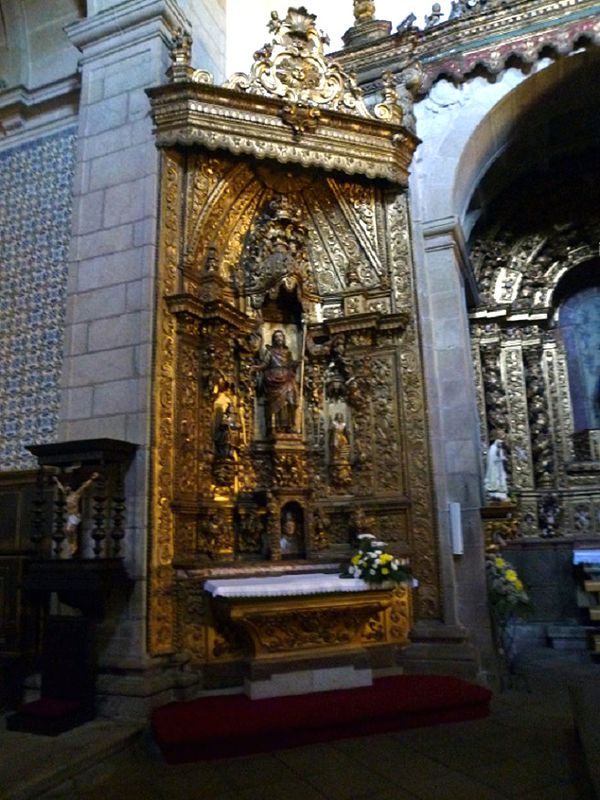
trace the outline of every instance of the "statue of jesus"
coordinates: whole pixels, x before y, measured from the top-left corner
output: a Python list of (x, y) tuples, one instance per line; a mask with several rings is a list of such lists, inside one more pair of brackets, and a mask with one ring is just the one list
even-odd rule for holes
[(53, 479), (59, 490), (63, 495), (65, 503), (67, 517), (64, 531), (67, 538), (67, 545), (71, 556), (75, 554), (78, 546), (77, 541), (77, 530), (81, 520), (80, 501), (82, 496), (85, 492), (94, 482), (99, 477), (99, 473), (94, 472), (91, 477), (87, 480), (77, 489), (73, 489), (68, 483), (63, 485), (57, 477), (53, 475)]

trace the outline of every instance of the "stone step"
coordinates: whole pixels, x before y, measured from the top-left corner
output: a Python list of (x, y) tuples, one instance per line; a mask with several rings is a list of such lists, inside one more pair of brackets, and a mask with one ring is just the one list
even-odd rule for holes
[(600, 592), (600, 580), (588, 580), (584, 581), (584, 591), (591, 592)]
[[(98, 778), (114, 768), (108, 764), (115, 755), (130, 747), (140, 736), (145, 726), (140, 723), (117, 723), (107, 720), (97, 719), (54, 737), (4, 730), (4, 726), (0, 726), (0, 797), (12, 800), (40, 800), (48, 795), (59, 797), (75, 797), (89, 785), (92, 775)], [(73, 785), (80, 780), (80, 785)]]
[(592, 650), (595, 653), (600, 653), (600, 636), (599, 634), (592, 636), (592, 641), (593, 645)]
[(575, 624), (555, 624), (546, 626), (546, 635), (550, 642), (553, 649), (558, 650), (571, 650), (584, 651), (588, 649), (589, 635), (589, 629), (581, 625)]
[(600, 606), (589, 608), (590, 620), (596, 622), (600, 622)]

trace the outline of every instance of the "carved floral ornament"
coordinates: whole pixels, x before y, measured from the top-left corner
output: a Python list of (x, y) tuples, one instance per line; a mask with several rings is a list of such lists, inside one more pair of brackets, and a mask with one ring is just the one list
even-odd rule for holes
[(370, 112), (354, 77), (325, 55), (324, 46), (329, 40), (315, 25), (316, 18), (303, 7), (289, 9), (283, 20), (273, 11), (268, 27), (274, 38), (257, 51), (249, 73), (236, 73), (222, 87), (214, 86), (210, 73), (190, 66), (191, 39), (187, 33), (177, 32), (171, 52), (170, 84), (149, 89), (158, 144), (163, 146), (199, 144), (212, 150), (224, 149), (235, 154), (248, 154), (260, 159), (270, 158), (280, 162), (362, 175), (368, 178), (383, 178), (395, 184), (407, 185), (409, 165), (418, 140), (406, 127), (404, 105), (390, 76), (385, 82), (383, 100)]
[(477, 240), (472, 247), (472, 258), (481, 300), (480, 311), (485, 314), (486, 310), (502, 308), (508, 311), (523, 311), (536, 312), (539, 319), (547, 318), (551, 314), (553, 293), (565, 273), (594, 258), (596, 254), (594, 244), (600, 238), (600, 225), (591, 221), (582, 229), (577, 229), (572, 226), (557, 227), (552, 230), (521, 237), (515, 240), (501, 236)]
[(329, 43), (329, 38), (315, 27), (316, 16), (307, 12), (306, 7), (289, 8), (287, 16), (281, 21), (276, 11), (272, 12), (268, 30), (275, 35), (271, 44), (266, 44), (255, 53), (253, 65), (249, 74), (236, 73), (225, 83), (226, 87), (261, 95), (276, 96), (302, 106), (332, 109), (365, 117), (370, 116), (354, 77), (346, 73), (336, 64), (325, 57), (324, 45)]
[(569, 0), (563, 3), (551, 3), (546, 0), (451, 0), (451, 8), (447, 18), (439, 3), (433, 3), (432, 12), (425, 19), (425, 33), (417, 48), (418, 55), (427, 63), (426, 87), (427, 91), (440, 76), (455, 80), (467, 79), (474, 70), (484, 70), (492, 75), (498, 74), (516, 59), (524, 65), (533, 64), (551, 50), (555, 55), (566, 55), (581, 47), (583, 41), (597, 46), (600, 42), (600, 21), (598, 17), (598, 5), (596, 0)]

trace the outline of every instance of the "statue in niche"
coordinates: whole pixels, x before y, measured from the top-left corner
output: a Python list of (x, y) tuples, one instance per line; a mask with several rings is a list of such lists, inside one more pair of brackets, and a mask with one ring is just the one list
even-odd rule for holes
[(332, 420), (329, 435), (329, 443), (331, 459), (331, 482), (337, 489), (347, 485), (352, 482), (352, 469), (350, 465), (350, 443), (346, 427), (346, 421), (342, 413), (338, 411)]
[(299, 397), (299, 390), (297, 376), (298, 363), (293, 359), (291, 351), (287, 345), (284, 330), (278, 329), (273, 332), (271, 345), (267, 347), (263, 354), (261, 363), (254, 366), (253, 370), (263, 373), (263, 386), (267, 401), (267, 413), (271, 431), (291, 433), (297, 432), (296, 419)]
[(64, 530), (67, 540), (68, 553), (71, 557), (76, 554), (78, 548), (77, 535), (78, 528), (81, 522), (81, 514), (80, 505), (81, 497), (94, 482), (99, 477), (99, 473), (94, 472), (91, 477), (87, 480), (77, 489), (73, 489), (69, 483), (62, 484), (57, 476), (53, 476), (54, 482), (63, 496), (66, 510), (67, 517)]
[(215, 447), (215, 454), (218, 459), (234, 459), (237, 451), (240, 426), (237, 419), (237, 415), (233, 407), (233, 403), (229, 402), (224, 409), (219, 409), (215, 425), (214, 443)]
[(221, 485), (230, 485), (234, 480), (235, 471), (234, 466), (237, 459), (240, 442), (241, 426), (232, 396), (229, 390), (227, 381), (221, 376), (214, 389), (215, 399), (213, 405), (213, 438), (214, 460), (213, 469), (216, 481)]
[(333, 401), (345, 399), (351, 404), (358, 403), (358, 388), (355, 378), (351, 373), (351, 366), (345, 354), (346, 346), (344, 334), (336, 334), (328, 344), (316, 344), (309, 333), (307, 340), (307, 350), (314, 356), (323, 356), (327, 357), (325, 376), (325, 390), (327, 398)]
[(349, 455), (349, 441), (346, 430), (347, 426), (342, 412), (337, 412), (334, 417), (332, 424), (331, 439), (331, 447), (332, 461), (347, 460)]
[(299, 515), (287, 506), (283, 511), (281, 519), (281, 527), (280, 550), (282, 558), (300, 557), (302, 548), (302, 527)]
[(488, 452), (486, 470), (484, 481), (484, 487), (489, 498), (493, 500), (504, 501), (508, 500), (508, 493), (506, 465), (507, 457), (503, 439), (497, 436), (490, 445)]
[(350, 447), (347, 431), (347, 425), (342, 412), (337, 412), (335, 415), (331, 424), (330, 437), (331, 477), (333, 485), (339, 487), (346, 485), (351, 482)]

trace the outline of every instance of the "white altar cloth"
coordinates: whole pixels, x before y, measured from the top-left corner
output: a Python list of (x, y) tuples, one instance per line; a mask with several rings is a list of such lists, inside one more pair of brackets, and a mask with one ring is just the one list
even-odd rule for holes
[(296, 596), (340, 592), (362, 592), (376, 587), (360, 579), (354, 578), (342, 578), (337, 575), (322, 573), (310, 573), (306, 574), (265, 577), (211, 579), (205, 582), (204, 589), (214, 597), (232, 597), (237, 598), (250, 597), (254, 598), (261, 597)]

